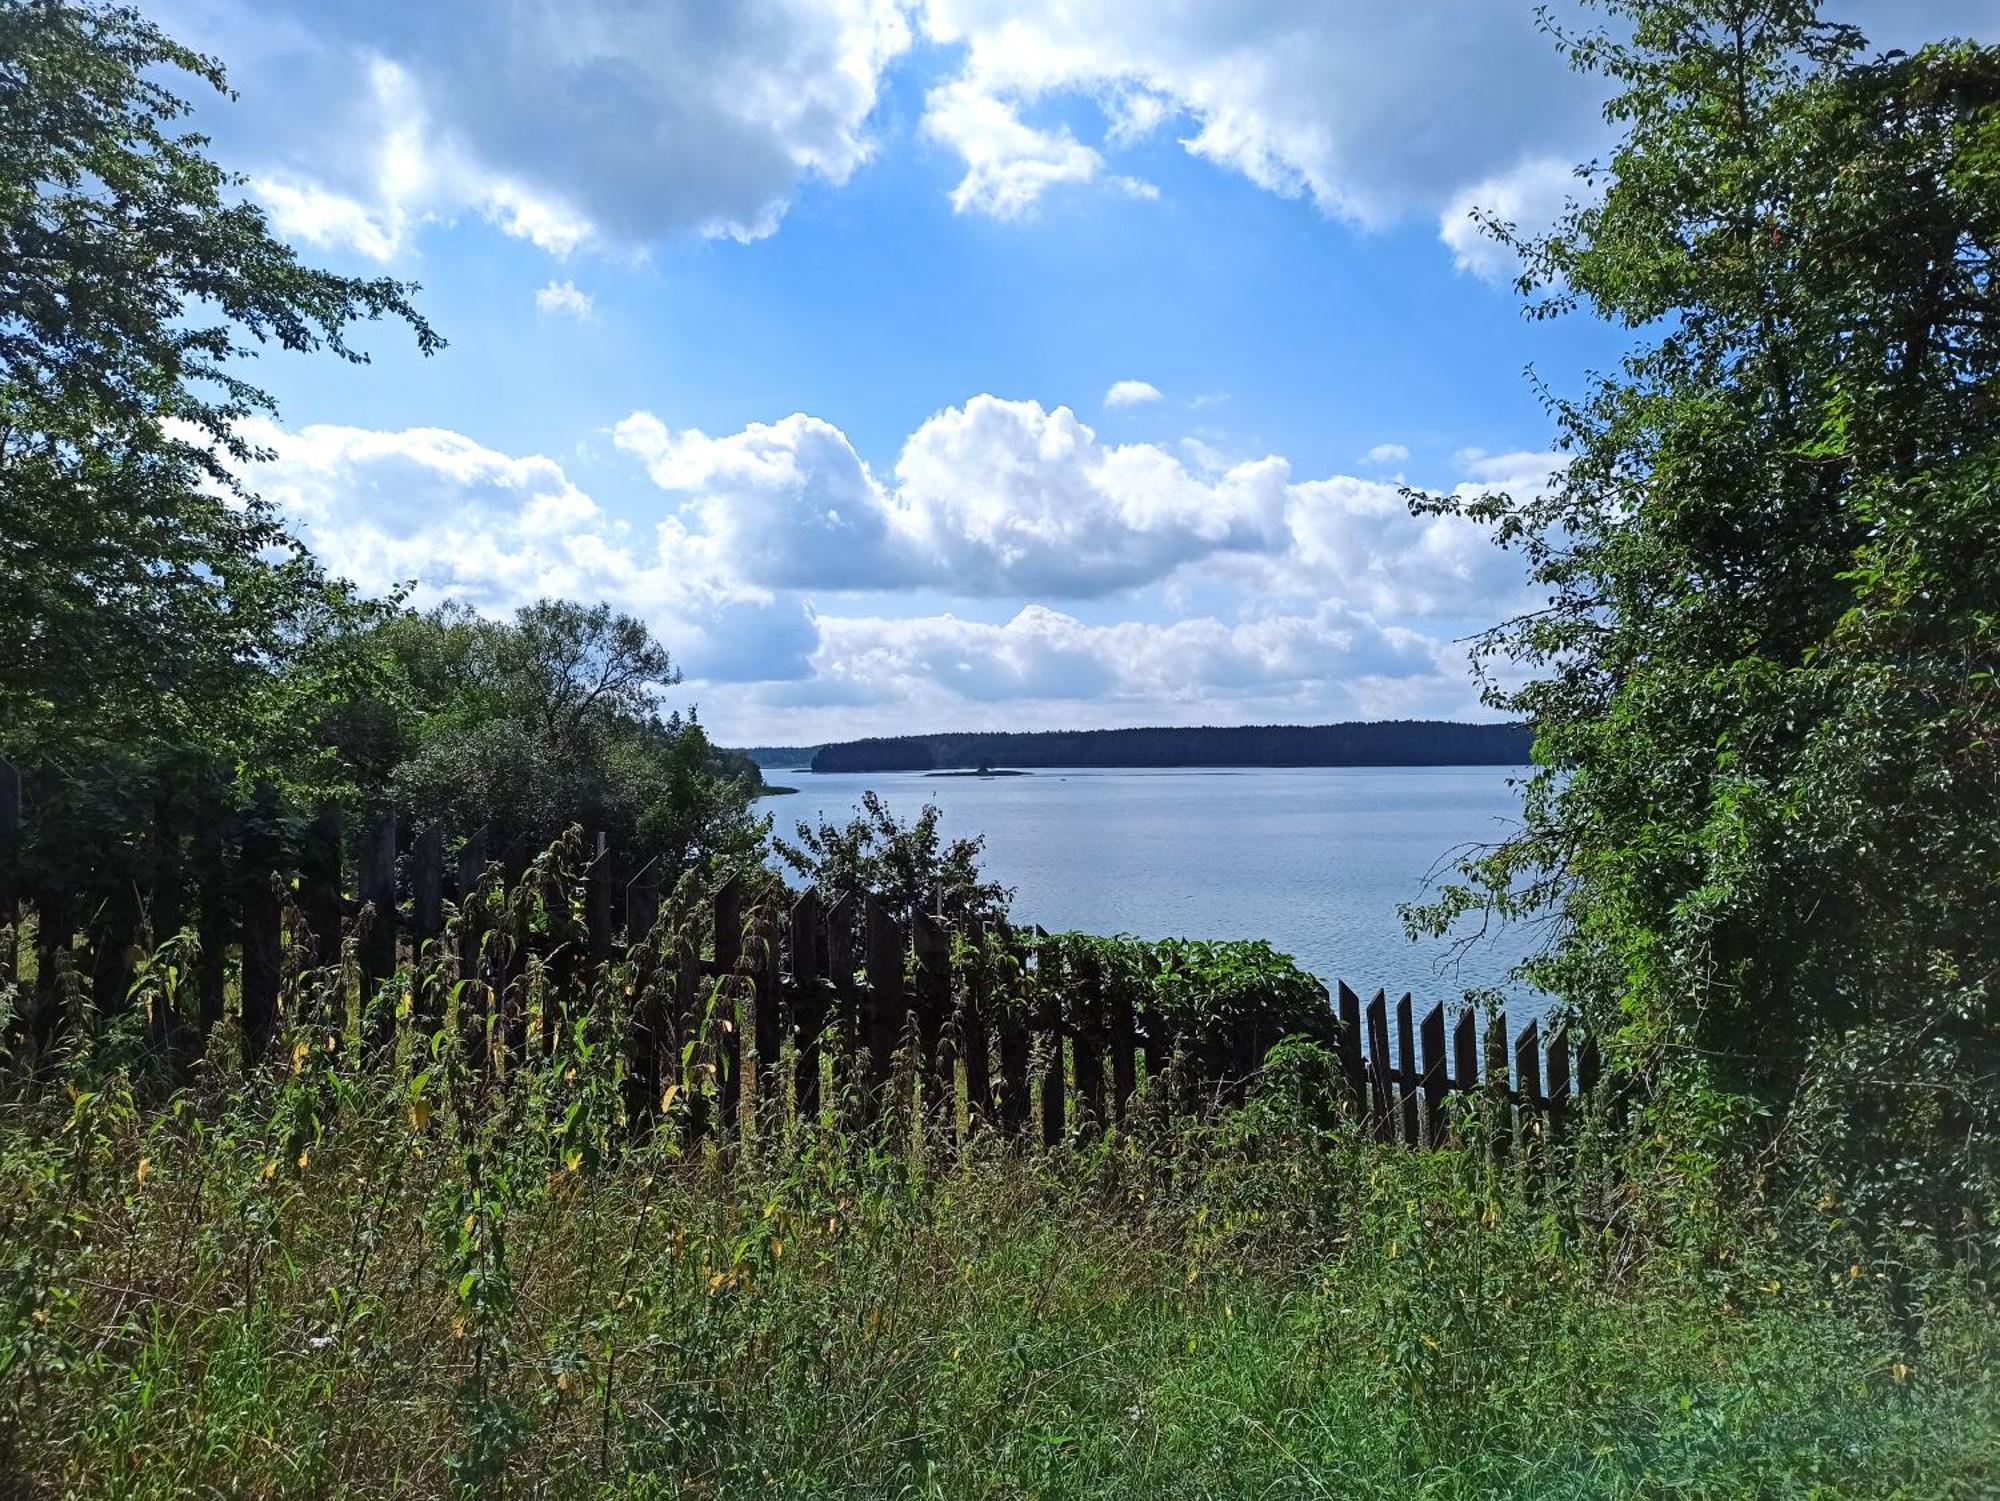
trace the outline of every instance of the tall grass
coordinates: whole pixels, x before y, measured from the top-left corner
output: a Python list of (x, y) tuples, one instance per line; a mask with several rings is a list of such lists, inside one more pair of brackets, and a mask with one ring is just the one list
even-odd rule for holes
[(1244, 1110), (1200, 1124), (1138, 1116), (1132, 1131), (1051, 1154), (890, 1152), (822, 1123), (760, 1147), (680, 1149), (672, 1131), (636, 1145), (590, 1102), (616, 1096), (581, 1036), (475, 1109), (453, 1080), (450, 1045), (376, 1057), (300, 1027), (246, 1080), (226, 1035), (185, 1085), (148, 1077), (142, 1049), (101, 1033), (51, 1083), (17, 1088), (0, 1119), (0, 1494), (39, 1497), (324, 1496), (1983, 1496), (2000, 1476), (1999, 1325), (1981, 1289), (1939, 1273), (1913, 1323), (1876, 1268), (1801, 1262), (1755, 1219), (1709, 1221), (1687, 1234), (1643, 1233), (1602, 1189), (1522, 1183), (1469, 1149), (1423, 1154), (1379, 1148), (1320, 1106), (1323, 1054), (1288, 1045)]

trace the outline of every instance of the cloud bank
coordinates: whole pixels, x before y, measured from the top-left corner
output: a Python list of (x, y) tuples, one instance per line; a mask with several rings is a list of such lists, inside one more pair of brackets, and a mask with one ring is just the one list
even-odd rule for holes
[[(272, 454), (245, 477), (285, 512), (332, 568), (373, 590), (415, 580), (421, 604), (452, 597), (497, 614), (545, 594), (608, 600), (647, 619), (683, 662), (705, 709), (725, 731), (747, 737), (859, 733), (925, 722), (1142, 722), (1164, 718), (1216, 721), (1477, 710), (1456, 637), (1527, 602), (1515, 563), (1474, 526), (1410, 515), (1394, 485), (1346, 475), (1300, 480), (1280, 455), (1194, 468), (1164, 444), (1106, 444), (1069, 409), (982, 395), (936, 414), (907, 437), (890, 473), (878, 476), (835, 424), (801, 413), (715, 437), (635, 411), (612, 429), (614, 448), (633, 459), (640, 502), (615, 517), (548, 456), (507, 454), (449, 430), (257, 425), (245, 435)], [(1454, 463), (1465, 486), (1541, 484), (1555, 462), (1548, 455), (1465, 452)]]

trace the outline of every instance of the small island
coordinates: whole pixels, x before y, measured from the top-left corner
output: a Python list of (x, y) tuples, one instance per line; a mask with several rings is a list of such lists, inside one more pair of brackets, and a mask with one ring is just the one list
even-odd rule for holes
[(926, 777), (941, 778), (996, 778), (1029, 776), (1033, 773), (1020, 769), (1000, 768), (991, 768), (983, 765), (975, 769), (935, 770), (924, 773)]

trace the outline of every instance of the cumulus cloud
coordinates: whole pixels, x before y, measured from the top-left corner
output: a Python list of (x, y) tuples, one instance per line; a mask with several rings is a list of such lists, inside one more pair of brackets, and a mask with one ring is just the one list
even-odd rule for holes
[(567, 316), (578, 321), (587, 321), (593, 316), (594, 304), (589, 295), (578, 289), (572, 281), (566, 280), (559, 283), (553, 280), (535, 293), (535, 304), (538, 311), (545, 315)]
[[(641, 458), (654, 482), (677, 499), (671, 526), (704, 540), (746, 584), (762, 588), (860, 591), (922, 589), (973, 598), (1089, 599), (1144, 588), (1193, 573), (1228, 579), (1261, 597), (1346, 599), (1392, 615), (1431, 616), (1515, 608), (1522, 602), (1520, 565), (1471, 523), (1447, 517), (1413, 517), (1395, 483), (1348, 476), (1301, 480), (1277, 454), (1232, 464), (1201, 442), (1106, 444), (1069, 409), (983, 395), (931, 417), (908, 437), (889, 477), (876, 476), (837, 427), (803, 413), (715, 438), (696, 430), (672, 431), (651, 413), (634, 413), (613, 430), (617, 446)], [(1545, 482), (1556, 461), (1548, 454), (1460, 453), (1453, 483), (1529, 491)]]
[(1153, 384), (1141, 380), (1125, 379), (1113, 383), (1108, 389), (1104, 398), (1104, 406), (1116, 407), (1157, 402), (1162, 399), (1162, 393)]
[(404, 0), (160, 0), (161, 19), (176, 33), (232, 59), (247, 106), (214, 122), (225, 146), (251, 165), (257, 190), (287, 233), (384, 259), (406, 253), (417, 226), (473, 213), (558, 255), (593, 239), (634, 247), (674, 231), (750, 240), (771, 233), (806, 180), (844, 183), (875, 149), (869, 126), (886, 66), (910, 45), (911, 32), (899, 0), (695, 0), (656, 6), (624, 0), (432, 0), (415, 6)]
[(1572, 164), (1560, 158), (1537, 156), (1470, 185), (1456, 192), (1439, 215), (1439, 237), (1452, 251), (1456, 269), (1497, 283), (1517, 276), (1521, 263), (1512, 249), (1489, 233), (1482, 224), (1493, 220), (1528, 238), (1552, 228), (1570, 200), (1583, 195), (1587, 187), (1575, 177)]
[(419, 605), (454, 599), (497, 615), (546, 595), (611, 602), (651, 621), (692, 674), (712, 681), (781, 679), (805, 673), (819, 637), (805, 604), (745, 585), (717, 566), (709, 544), (669, 525), (646, 531), (612, 518), (550, 458), (507, 455), (447, 429), (386, 431), (318, 424), (290, 432), (262, 419), (243, 424), (243, 437), (270, 456), (243, 467), (243, 479), (281, 510), (333, 571), (376, 593), (413, 580)]
[(1373, 466), (1383, 467), (1403, 462), (1410, 458), (1410, 450), (1406, 445), (1394, 442), (1385, 442), (1371, 447), (1364, 456), (1364, 461)]
[(889, 485), (876, 478), (836, 427), (803, 413), (722, 437), (671, 431), (650, 413), (634, 413), (614, 429), (616, 444), (642, 458), (656, 484), (681, 496), (682, 511), (748, 577), (768, 586), (851, 588), (931, 587), (973, 596), (1034, 595), (1082, 598), (1153, 582), (1189, 560), (1221, 552), (1267, 550), (1281, 544), (1286, 467), (1280, 459), (1261, 459), (1214, 474), (1197, 473), (1158, 444), (1106, 445), (1070, 409), (983, 395), (931, 417), (906, 440)]
[[(1473, 712), (1477, 705), (1455, 637), (1526, 602), (1517, 564), (1470, 523), (1410, 516), (1394, 486), (1346, 475), (1298, 481), (1278, 456), (1198, 473), (1161, 445), (1104, 446), (1069, 410), (982, 396), (935, 415), (908, 438), (890, 477), (878, 477), (834, 424), (801, 414), (716, 437), (634, 413), (612, 435), (668, 497), (662, 510), (610, 513), (549, 456), (510, 454), (450, 430), (245, 424), (243, 437), (267, 454), (243, 472), (336, 571), (377, 592), (413, 580), (420, 605), (451, 597), (497, 615), (544, 595), (607, 600), (648, 620), (683, 662), (716, 726), (736, 735), (866, 733), (924, 723), (1211, 722)], [(1460, 493), (1543, 484), (1560, 459), (1547, 454), (1466, 449), (1457, 460)], [(1129, 589), (1121, 603), (1060, 609), (1046, 600), (1100, 596)]]
[[(1171, 127), (1185, 149), (1278, 194), (1308, 199), (1327, 214), (1372, 227), (1439, 204), (1458, 187), (1504, 168), (1512, 158), (1593, 138), (1593, 91), (1567, 73), (1528, 8), (1460, 0), (1396, 7), (1329, 6), (1318, 0), (1276, 0), (1260, 5), (1082, 6), (1052, 0), (923, 0), (920, 23), (930, 41), (962, 50), (960, 68), (926, 98), (925, 130), (960, 153), (967, 169), (953, 199), (958, 207), (1018, 217), (1051, 185), (1092, 180), (1105, 171), (1106, 155)], [(1067, 126), (1036, 126), (1034, 112), (1064, 98), (1093, 102), (1105, 120), (1102, 143), (1079, 140)], [(1413, 97), (1449, 102), (1412, 111)]]

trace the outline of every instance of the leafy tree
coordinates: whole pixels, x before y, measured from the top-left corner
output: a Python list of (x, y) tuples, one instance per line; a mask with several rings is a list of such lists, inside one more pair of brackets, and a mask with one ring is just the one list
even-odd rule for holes
[(501, 622), (450, 605), (425, 615), (401, 614), (369, 633), (363, 649), (381, 664), (381, 692), (331, 705), (320, 728), (357, 796), (390, 799), (422, 818), (440, 820), (463, 833), (487, 824), (497, 844), (545, 844), (574, 822), (605, 831), (625, 850), (683, 869), (713, 856), (747, 859), (763, 828), (748, 808), (763, 779), (755, 764), (715, 749), (696, 719), (658, 711), (658, 693), (681, 679), (668, 654), (642, 622), (608, 608), (546, 599)]
[(324, 573), (230, 469), (251, 452), (237, 430), (242, 418), (274, 407), (242, 369), (262, 345), (365, 360), (348, 338), (354, 324), (385, 315), (408, 323), (426, 354), (441, 342), (411, 305), (412, 285), (339, 276), (303, 266), (206, 152), (205, 138), (178, 128), (191, 106), (171, 86), (175, 74), (228, 93), (221, 65), (178, 45), (133, 9), (53, 0), (0, 0), (0, 641), (0, 740), (15, 757), (97, 758), (108, 745), (192, 740), (246, 749), (303, 694), (322, 693), (353, 667), (330, 644), (370, 610)]
[(1818, 1156), (1879, 1214), (1956, 1228), (1991, 1162), (2000, 1097), (1994, 978), (2000, 963), (2000, 484), (2000, 286), (2000, 49), (1960, 41), (1872, 57), (1858, 31), (1822, 21), (1810, 0), (1603, 0), (1613, 28), (1557, 38), (1577, 66), (1606, 74), (1619, 90), (1606, 111), (1624, 137), (1605, 165), (1581, 169), (1579, 199), (1546, 237), (1489, 226), (1520, 251), (1533, 316), (1586, 308), (1640, 336), (1618, 370), (1553, 408), (1569, 464), (1541, 495), (1413, 498), (1416, 506), (1489, 520), (1548, 592), (1548, 608), (1492, 631), (1482, 652), (1527, 673), (1523, 687), (1487, 675), (1488, 702), (1534, 722), (1539, 769), (1526, 788), (1524, 832), (1467, 867), (1468, 880), (1416, 919), (1441, 927), (1473, 905), (1560, 921), (1531, 971), (1658, 1083), (1672, 1123), (1714, 1145), (1739, 1142), (1748, 1117), (1819, 1125)]
[(900, 823), (876, 792), (865, 791), (857, 813), (844, 824), (823, 818), (817, 825), (798, 821), (795, 841), (774, 840), (776, 850), (786, 865), (833, 901), (848, 892), (875, 895), (894, 910), (942, 913), (955, 920), (1004, 916), (1013, 891), (985, 878), (978, 866), (984, 847), (983, 835), (946, 841), (940, 831), (941, 809), (928, 803), (911, 824)]

